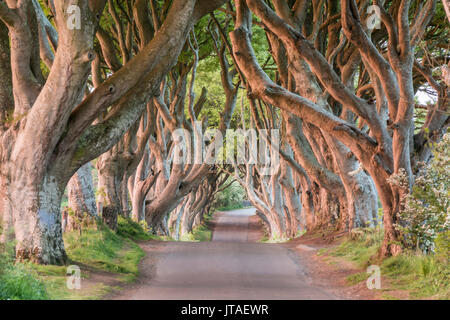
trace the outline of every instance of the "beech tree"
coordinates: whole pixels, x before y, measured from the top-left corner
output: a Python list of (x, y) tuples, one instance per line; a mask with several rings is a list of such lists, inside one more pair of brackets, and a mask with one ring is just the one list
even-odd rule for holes
[[(416, 7), (416, 18), (411, 24), (409, 13), (412, 1), (393, 1), (389, 13), (381, 2), (375, 1), (381, 10), (381, 19), (387, 31), (388, 48), (385, 56), (370, 38), (370, 32), (366, 31), (355, 0), (341, 0), (340, 17), (343, 34), (360, 58), (369, 76), (374, 93), (375, 103), (360, 96), (339, 77), (332, 65), (316, 47), (307, 39), (298, 25), (291, 23), (301, 21), (305, 9), (300, 9), (302, 2), (297, 1), (292, 7), (282, 1), (273, 1), (275, 11), (261, 0), (236, 1), (236, 23), (234, 31), (230, 33), (235, 59), (248, 80), (251, 96), (262, 100), (293, 114), (337, 139), (349, 149), (374, 181), (384, 211), (383, 220), (385, 235), (381, 255), (398, 254), (401, 249), (396, 228), (397, 214), (402, 204), (401, 199), (413, 182), (412, 158), (417, 147), (413, 142), (414, 123), (413, 116), (415, 106), (413, 81), (414, 51), (434, 13), (436, 1), (427, 1), (424, 6)], [(342, 116), (337, 116), (306, 95), (283, 87), (271, 80), (261, 68), (255, 58), (251, 45), (251, 11), (261, 20), (263, 25), (279, 39), (285, 48), (287, 57), (296, 70), (295, 64), (304, 60), (330, 98), (341, 105), (367, 126), (367, 130), (357, 127), (355, 121)], [(436, 114), (434, 120), (438, 123), (434, 129), (437, 139), (448, 125), (448, 115)], [(390, 184), (390, 176), (405, 174), (409, 183), (405, 186)], [(445, 111), (448, 106), (445, 102), (440, 109)]]
[[(106, 1), (48, 1), (48, 8), (54, 18), (54, 25), (47, 18), (39, 1), (0, 1), (0, 18), (9, 30), (9, 47), (2, 27), (2, 64), (10, 58), (10, 72), (2, 72), (2, 83), (9, 84), (5, 86), (6, 94), (2, 94), (1, 114), (9, 120), (1, 124), (1, 168), (0, 197), (3, 229), (13, 228), (16, 241), (16, 255), (18, 260), (27, 259), (40, 263), (63, 264), (67, 260), (61, 235), (61, 218), (60, 209), (61, 197), (69, 179), (82, 165), (97, 157), (115, 145), (141, 115), (148, 101), (158, 90), (162, 79), (175, 63), (178, 56), (192, 27), (199, 18), (221, 5), (224, 1), (173, 1), (166, 18), (153, 38), (142, 50), (91, 92), (83, 99), (89, 78), (91, 62), (95, 59), (94, 38)], [(74, 28), (68, 21), (74, 18), (68, 6), (79, 6), (80, 29)], [(41, 56), (50, 70), (48, 76), (44, 76), (40, 68)], [(105, 111), (109, 112), (103, 121), (93, 123)]]
[[(204, 89), (201, 96), (195, 101), (194, 87), (199, 57), (197, 43), (194, 36), (189, 44), (193, 53), (193, 61), (187, 65), (181, 65), (177, 72), (172, 73), (170, 79), (171, 88), (168, 87), (168, 81), (163, 82), (160, 96), (155, 99), (155, 103), (161, 116), (157, 139), (150, 138), (149, 143), (150, 149), (155, 158), (155, 171), (161, 173), (156, 182), (154, 188), (149, 195), (152, 199), (145, 208), (146, 221), (155, 228), (161, 223), (162, 219), (178, 206), (181, 201), (190, 193), (195, 191), (210, 174), (214, 174), (215, 170), (212, 166), (218, 156), (214, 140), (206, 147), (206, 156), (201, 163), (195, 161), (196, 155), (203, 153), (203, 145), (201, 135), (203, 130), (207, 127), (207, 118), (198, 121), (199, 115), (206, 98), (207, 93)], [(221, 74), (221, 79), (225, 92), (225, 103), (217, 130), (223, 137), (228, 127), (235, 108), (238, 85), (232, 83), (232, 71), (225, 55), (225, 44), (219, 44), (217, 38), (213, 44), (220, 60)], [(165, 131), (172, 135), (179, 130), (184, 130), (188, 138), (185, 142), (190, 150), (185, 156), (181, 163), (173, 164), (173, 154), (170, 156), (171, 148), (173, 153), (173, 140), (166, 136)], [(192, 75), (188, 85), (186, 81), (190, 70)], [(187, 95), (188, 102), (184, 103)]]

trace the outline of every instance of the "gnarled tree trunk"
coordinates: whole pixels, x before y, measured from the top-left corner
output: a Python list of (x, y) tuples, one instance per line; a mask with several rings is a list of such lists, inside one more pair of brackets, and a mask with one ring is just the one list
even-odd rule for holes
[(63, 231), (76, 229), (81, 226), (77, 225), (85, 218), (85, 214), (89, 217), (97, 217), (97, 209), (93, 183), (92, 174), (92, 167), (91, 163), (87, 163), (78, 170), (72, 177), (67, 185), (68, 197), (68, 207), (72, 214), (63, 214)]

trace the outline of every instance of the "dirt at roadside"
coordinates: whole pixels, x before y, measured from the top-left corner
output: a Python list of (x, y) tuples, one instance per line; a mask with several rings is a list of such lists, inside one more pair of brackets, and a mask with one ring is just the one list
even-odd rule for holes
[(127, 284), (122, 284), (116, 288), (120, 290), (114, 290), (108, 294), (102, 297), (103, 300), (107, 300), (120, 299), (119, 295), (122, 297), (127, 295), (127, 292), (133, 292), (134, 290), (142, 285), (142, 283), (150, 281), (155, 277), (156, 271), (156, 266), (160, 256), (166, 244), (164, 241), (152, 240), (145, 241), (139, 242), (139, 246), (146, 252), (146, 256), (140, 261), (139, 266), (139, 274), (136, 280), (131, 283)]
[(248, 241), (251, 242), (258, 242), (265, 236), (263, 226), (261, 220), (258, 216), (254, 215), (249, 217), (248, 232)]
[(87, 277), (82, 276), (81, 285), (80, 289), (73, 293), (77, 294), (70, 299), (98, 299), (102, 297), (109, 292), (123, 285), (123, 281), (121, 275), (114, 273), (92, 268), (83, 264), (79, 264), (81, 271), (82, 275), (87, 275)]

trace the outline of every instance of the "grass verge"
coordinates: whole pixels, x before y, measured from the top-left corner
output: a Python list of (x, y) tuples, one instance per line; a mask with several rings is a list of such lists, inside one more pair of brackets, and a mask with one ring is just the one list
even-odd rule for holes
[(263, 223), (262, 228), (264, 233), (263, 237), (259, 240), (259, 242), (264, 243), (285, 243), (295, 239), (302, 236), (302, 235), (306, 233), (306, 231), (301, 231), (299, 230), (295, 236), (295, 237), (286, 238), (282, 238), (277, 235), (275, 235), (271, 237), (267, 229)]
[(284, 243), (290, 240), (292, 239), (282, 238), (278, 237), (280, 236), (275, 235), (271, 237), (270, 238), (266, 230), (264, 230), (264, 235), (262, 239), (259, 241), (262, 243)]
[[(15, 263), (14, 243), (12, 242), (0, 243), (0, 300), (42, 300), (49, 299), (48, 293), (44, 284), (38, 276), (36, 272), (30, 269), (26, 264), (20, 263)], [(3, 233), (0, 225), (0, 235)]]
[[(431, 254), (427, 255), (407, 250), (395, 257), (390, 257), (382, 261), (377, 261), (375, 257), (381, 244), (382, 236), (382, 230), (364, 228), (357, 239), (346, 239), (339, 246), (324, 250), (329, 256), (339, 257), (352, 262), (357, 266), (364, 269), (370, 265), (375, 264), (380, 266), (382, 278), (386, 279), (384, 289), (382, 284), (382, 291), (386, 292), (398, 290), (405, 290), (411, 299), (450, 299), (450, 270), (448, 259), (440, 255)], [(350, 285), (354, 285), (362, 281), (366, 281), (369, 275), (365, 271), (348, 276), (346, 282)], [(386, 293), (381, 296), (384, 299), (396, 298)], [(325, 253), (320, 250), (319, 254)]]
[(235, 204), (224, 207), (221, 207), (214, 210), (215, 211), (228, 211), (242, 209), (247, 208), (251, 208), (249, 207), (244, 207), (243, 205), (239, 203), (240, 204)]
[(193, 229), (190, 233), (184, 235), (179, 239), (182, 241), (205, 242), (211, 241), (212, 235), (212, 228), (211, 221), (215, 212), (220, 211), (218, 210), (214, 210), (204, 217), (204, 219), (202, 223), (194, 228)]
[(31, 270), (25, 265), (20, 263), (16, 264), (11, 263), (0, 263), (0, 300), (45, 300), (50, 298), (43, 281), (40, 280), (36, 273)]
[[(0, 258), (0, 299), (98, 299), (108, 293), (121, 283), (126, 283), (134, 281), (138, 274), (138, 264), (145, 254), (136, 242), (156, 238), (147, 233), (140, 224), (119, 216), (117, 233), (112, 231), (100, 222), (97, 222), (91, 226), (83, 229), (81, 234), (77, 231), (64, 233), (64, 240), (65, 246), (71, 265), (78, 265), (81, 270), (81, 290), (70, 290), (67, 286), (67, 266), (38, 265), (30, 263), (14, 263), (13, 254), (3, 254)], [(6, 248), (0, 252), (7, 252)]]

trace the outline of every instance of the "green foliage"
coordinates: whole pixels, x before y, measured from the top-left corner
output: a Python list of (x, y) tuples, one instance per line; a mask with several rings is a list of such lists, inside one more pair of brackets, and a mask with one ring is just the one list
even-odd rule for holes
[(447, 232), (443, 232), (439, 234), (435, 240), (435, 251), (437, 256), (442, 258), (443, 260), (444, 258), (447, 264), (450, 260), (450, 230), (445, 231)]
[(210, 241), (212, 237), (212, 232), (210, 228), (207, 225), (203, 224), (199, 226), (195, 228), (194, 227), (193, 234), (194, 239), (195, 239), (201, 242)]
[(142, 230), (146, 232), (146, 233), (150, 233), (151, 231), (151, 226), (150, 228), (145, 220), (141, 220), (139, 223), (140, 227), (141, 225)]
[(38, 279), (37, 275), (23, 264), (18, 263), (14, 264), (0, 265), (1, 270), (0, 277), (0, 300), (44, 300), (49, 299), (44, 283)]
[(44, 283), (38, 278), (37, 274), (26, 265), (21, 263), (14, 263), (14, 242), (8, 242), (5, 244), (0, 243), (0, 300), (26, 300), (24, 299), (43, 300), (49, 298)]
[(95, 191), (95, 195), (97, 199), (98, 198), (101, 197), (106, 198), (107, 195), (106, 192), (103, 187), (100, 188)]
[[(405, 209), (399, 214), (401, 223), (396, 226), (403, 236), (405, 245), (410, 248), (420, 249), (424, 252), (430, 252), (435, 250), (435, 239), (441, 233), (447, 233), (450, 229), (450, 140), (450, 134), (446, 134), (441, 142), (435, 146), (433, 159), (429, 164), (424, 164), (419, 174), (416, 178), (411, 194), (406, 197), (405, 202)], [(448, 236), (444, 236), (440, 238), (440, 246), (444, 248), (449, 248)]]
[[(221, 72), (220, 65), (216, 56), (212, 55), (200, 61), (198, 67), (198, 75), (194, 85), (194, 89), (197, 99), (201, 94), (202, 88), (206, 88), (208, 92), (207, 95), (207, 99), (201, 111), (199, 118), (206, 116), (208, 119), (208, 128), (217, 128), (220, 122), (221, 117), (220, 112), (222, 112), (225, 105), (225, 94), (221, 80)], [(232, 118), (231, 127), (235, 127), (238, 120), (238, 112), (234, 112)], [(233, 80), (236, 82), (237, 78)]]
[[(242, 204), (245, 195), (245, 191), (242, 187), (238, 182), (233, 182), (229, 187), (217, 193), (215, 197), (214, 203), (214, 207), (221, 211), (225, 210), (229, 210), (242, 208)], [(229, 183), (228, 181), (225, 183)]]
[(193, 229), (190, 233), (182, 235), (180, 239), (182, 241), (204, 242), (211, 241), (212, 236), (212, 232), (210, 222), (214, 214), (215, 210), (213, 210), (206, 215), (205, 214), (202, 224), (199, 225), (194, 228)]
[[(219, 124), (222, 110), (225, 104), (225, 94), (221, 80), (221, 68), (207, 29), (208, 18), (204, 17), (196, 26), (196, 34), (199, 35), (198, 40), (201, 49), (200, 56), (205, 58), (200, 60), (197, 71), (198, 73), (194, 87), (197, 98), (199, 97), (204, 86), (208, 91), (207, 100), (201, 111), (199, 119), (206, 115), (208, 119), (209, 128), (217, 128)], [(258, 62), (264, 66), (270, 67), (266, 72), (272, 77), (275, 75), (274, 64), (269, 48), (264, 30), (259, 25), (253, 25), (252, 43)], [(240, 122), (241, 114), (240, 110), (241, 106), (241, 97), (247, 95), (244, 91), (240, 89), (236, 110), (233, 114), (230, 128), (236, 128), (240, 126)], [(248, 100), (244, 98), (242, 101), (245, 108), (244, 118), (248, 125), (250, 117)], [(217, 12), (215, 14), (219, 21), (223, 21), (224, 17), (223, 13)], [(228, 51), (226, 55), (231, 66), (233, 65), (233, 61)], [(237, 72), (233, 79), (235, 84), (240, 80)], [(230, 32), (234, 28), (233, 23), (230, 23), (228, 30), (224, 30)], [(206, 57), (205, 52), (211, 52)], [(201, 40), (205, 35), (206, 37), (203, 41)], [(190, 56), (190, 53), (185, 54)]]
[(289, 240), (290, 239), (283, 238), (278, 235), (279, 234), (274, 234), (270, 236), (266, 233), (264, 237), (260, 240), (260, 242), (265, 243), (283, 243)]
[(151, 239), (151, 237), (147, 230), (149, 229), (147, 225), (144, 220), (142, 223), (138, 223), (128, 218), (122, 216), (118, 216), (118, 226), (117, 235), (137, 241), (140, 240), (147, 240)]
[(194, 228), (191, 233), (186, 234), (181, 237), (179, 240), (184, 241), (205, 242), (210, 241), (212, 236), (212, 232), (207, 224), (204, 223)]

